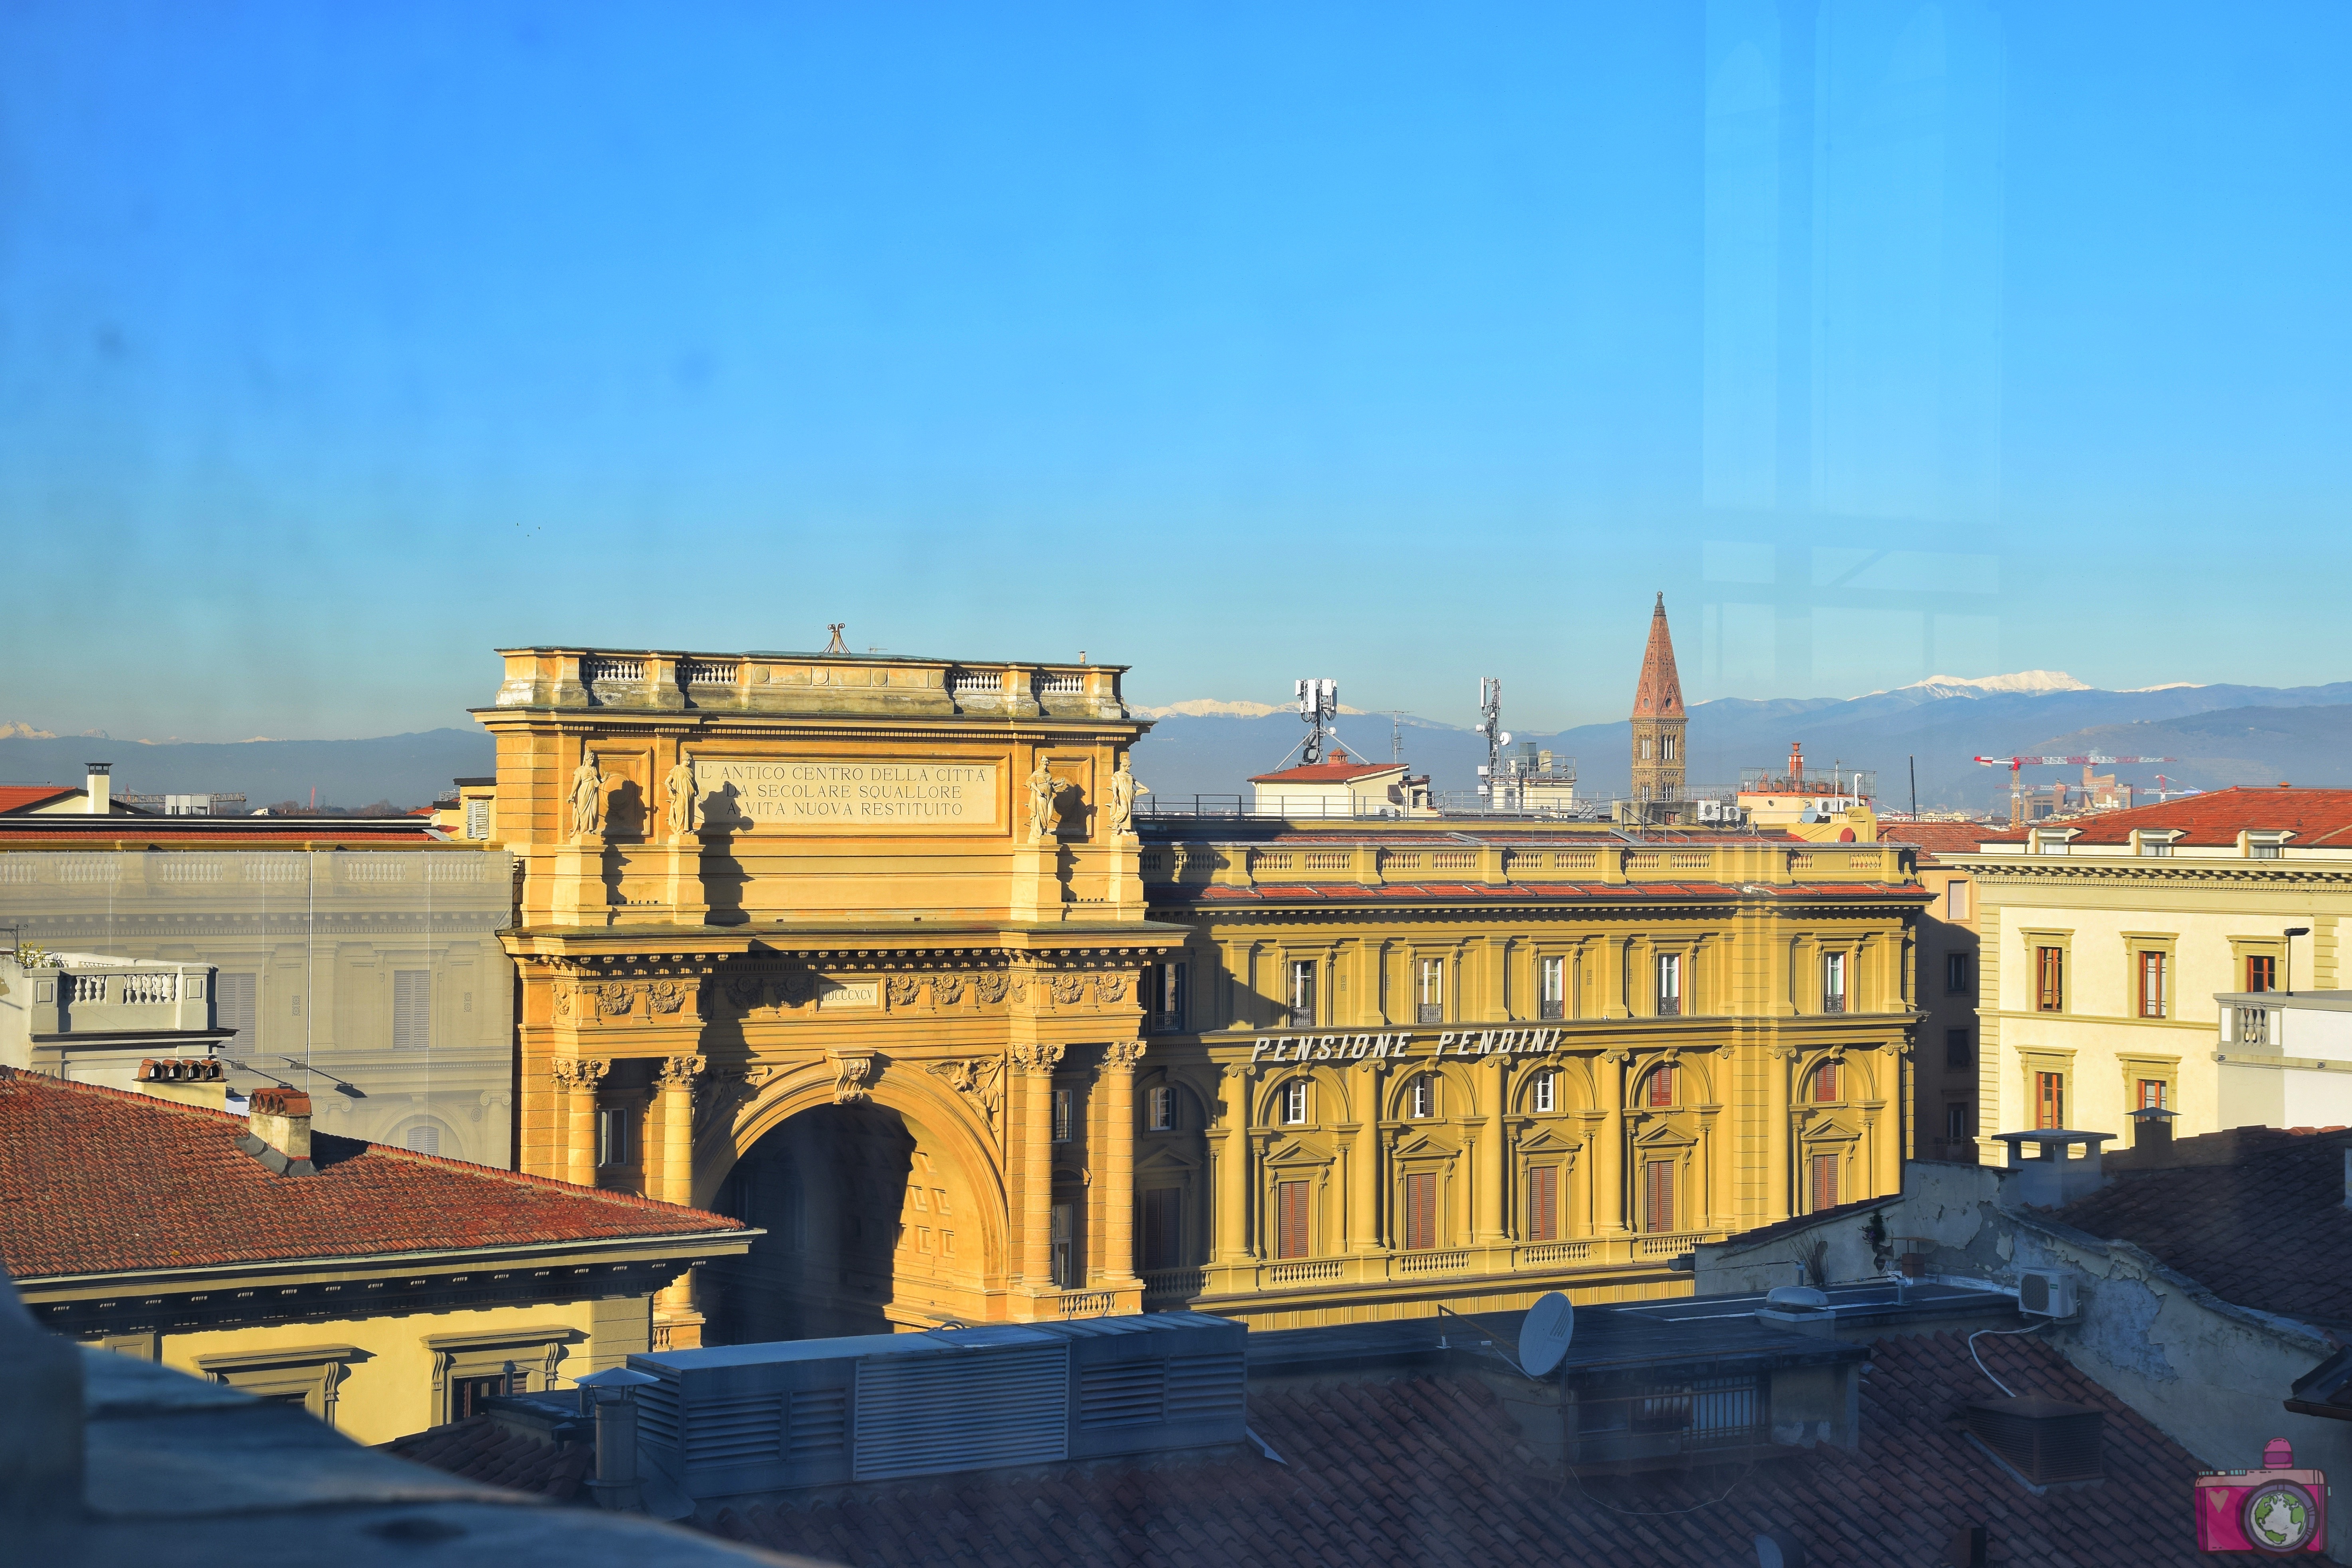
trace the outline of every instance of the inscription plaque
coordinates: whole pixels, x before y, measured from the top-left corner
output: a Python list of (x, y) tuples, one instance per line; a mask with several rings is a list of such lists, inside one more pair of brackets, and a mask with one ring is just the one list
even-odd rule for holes
[(694, 762), (705, 820), (717, 827), (855, 830), (992, 829), (1001, 826), (998, 765), (898, 758), (853, 759), (793, 756), (758, 759), (699, 756)]

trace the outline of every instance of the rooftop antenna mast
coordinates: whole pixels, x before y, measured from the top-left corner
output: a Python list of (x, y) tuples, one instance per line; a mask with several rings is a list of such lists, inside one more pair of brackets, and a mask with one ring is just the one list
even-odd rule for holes
[(1402, 710), (1389, 710), (1389, 715), (1391, 719), (1391, 763), (1399, 763), (1402, 761), (1402, 751), (1401, 721)]
[(1310, 728), (1301, 753), (1301, 765), (1313, 765), (1321, 760), (1327, 739), (1335, 739), (1332, 731), (1339, 710), (1336, 679), (1306, 679), (1296, 682), (1299, 717)]
[(1489, 806), (1500, 805), (1498, 764), (1501, 750), (1511, 742), (1511, 734), (1500, 729), (1500, 700), (1501, 683), (1498, 678), (1482, 678), (1480, 684), (1480, 721), (1475, 731), (1486, 739), (1487, 761), (1479, 770), (1478, 793)]

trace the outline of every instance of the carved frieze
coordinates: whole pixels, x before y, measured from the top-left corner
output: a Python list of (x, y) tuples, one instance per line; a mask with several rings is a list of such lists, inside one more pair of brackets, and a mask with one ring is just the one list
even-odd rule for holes
[(1086, 987), (1086, 977), (1078, 974), (1055, 973), (1046, 977), (1045, 984), (1055, 1005), (1068, 1006), (1076, 1005), (1083, 997)]
[(1122, 973), (1102, 973), (1095, 977), (1095, 990), (1097, 1000), (1105, 1005), (1118, 1004), (1126, 998), (1129, 982), (1128, 976)]
[(682, 1011), (690, 994), (690, 989), (687, 983), (677, 980), (656, 981), (646, 988), (652, 1014), (663, 1016), (676, 1015)]
[(968, 988), (971, 977), (961, 973), (950, 972), (934, 975), (931, 980), (935, 1005), (945, 1007), (958, 1005)]
[(892, 1007), (910, 1006), (916, 1000), (922, 984), (922, 977), (913, 973), (894, 973), (887, 976), (887, 990), (889, 1003)]
[(1009, 991), (1010, 976), (1003, 971), (985, 971), (975, 976), (974, 984), (977, 994), (982, 1002), (992, 1005), (1003, 1002)]

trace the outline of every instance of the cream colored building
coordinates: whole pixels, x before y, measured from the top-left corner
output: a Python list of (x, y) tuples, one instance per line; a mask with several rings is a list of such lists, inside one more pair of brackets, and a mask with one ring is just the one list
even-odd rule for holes
[(2058, 1125), (2129, 1137), (2128, 1112), (2148, 1103), (2177, 1112), (2176, 1135), (2193, 1136), (2225, 1126), (2216, 1049), (2221, 994), (2337, 986), (2339, 921), (2352, 912), (2352, 791), (2281, 788), (2229, 790), (2168, 803), (1985, 836), (1979, 853), (1941, 856), (1974, 883), (1979, 947), (1978, 1146), (1989, 1163), (2001, 1158), (1990, 1134)]

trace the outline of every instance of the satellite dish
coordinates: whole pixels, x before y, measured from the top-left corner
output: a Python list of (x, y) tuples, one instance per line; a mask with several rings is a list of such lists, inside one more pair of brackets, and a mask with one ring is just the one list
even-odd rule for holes
[(1512, 742), (1512, 737), (1509, 731), (1503, 731), (1498, 738), (1498, 743), (1507, 746)]
[(1571, 1342), (1574, 1324), (1573, 1305), (1563, 1293), (1556, 1290), (1542, 1296), (1528, 1310), (1523, 1321), (1518, 1346), (1520, 1366), (1531, 1377), (1545, 1377), (1559, 1365)]

